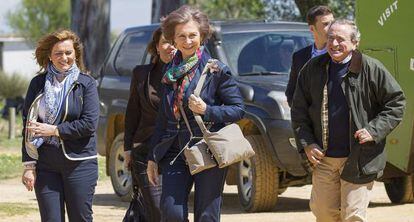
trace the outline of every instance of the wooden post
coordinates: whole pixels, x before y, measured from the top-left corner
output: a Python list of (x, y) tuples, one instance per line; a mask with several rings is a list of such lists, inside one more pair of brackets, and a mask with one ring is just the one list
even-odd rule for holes
[(15, 120), (16, 116), (16, 108), (14, 107), (10, 107), (9, 110), (9, 139), (15, 139), (15, 135), (16, 127), (15, 128), (16, 122)]

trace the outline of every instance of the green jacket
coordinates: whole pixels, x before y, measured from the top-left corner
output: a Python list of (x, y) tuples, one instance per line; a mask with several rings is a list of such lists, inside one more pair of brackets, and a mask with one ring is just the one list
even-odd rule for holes
[[(350, 136), (349, 141), (350, 153), (344, 167), (341, 178), (349, 182), (359, 184), (370, 182), (382, 176), (386, 161), (385, 143), (387, 135), (399, 124), (402, 119), (405, 107), (405, 96), (400, 86), (383, 65), (377, 60), (362, 54), (357, 50), (353, 52), (350, 65), (347, 73), (343, 79), (341, 86), (348, 103), (350, 119)], [(330, 58), (329, 54), (324, 54), (309, 61), (300, 72), (295, 92), (291, 111), (292, 125), (298, 146), (298, 151), (303, 152), (303, 148), (313, 143), (321, 145), (323, 151), (327, 150), (328, 132), (328, 117), (327, 92), (328, 70)], [(361, 145), (353, 136), (356, 131), (365, 127), (375, 140)]]

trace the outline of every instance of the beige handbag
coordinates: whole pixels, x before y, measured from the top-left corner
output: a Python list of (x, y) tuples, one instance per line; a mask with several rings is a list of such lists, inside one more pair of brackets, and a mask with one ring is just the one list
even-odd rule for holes
[[(220, 168), (226, 167), (230, 165), (248, 158), (252, 157), (255, 153), (251, 145), (244, 136), (240, 128), (237, 124), (233, 123), (226, 126), (216, 132), (210, 132), (206, 127), (200, 115), (194, 113), (195, 119), (201, 130), (203, 134), (203, 137), (207, 144), (209, 149), (213, 154)], [(200, 96), (201, 90), (205, 80), (208, 67), (212, 64), (209, 62), (201, 75), (201, 76), (199, 81), (193, 94), (198, 97)]]
[[(183, 118), (190, 133), (190, 139), (183, 149), (186, 160), (190, 170), (191, 175), (196, 174), (204, 170), (212, 168), (217, 166), (213, 156), (209, 151), (207, 143), (202, 138), (194, 137), (187, 118), (182, 106), (180, 106), (180, 111)], [(189, 143), (194, 139), (202, 139), (191, 147), (189, 147)]]

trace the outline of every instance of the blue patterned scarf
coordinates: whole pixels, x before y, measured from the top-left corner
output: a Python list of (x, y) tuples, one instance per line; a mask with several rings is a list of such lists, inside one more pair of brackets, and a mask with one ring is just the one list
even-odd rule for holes
[[(49, 63), (48, 65), (44, 89), (45, 118), (42, 122), (49, 124), (55, 124), (56, 119), (63, 107), (64, 100), (69, 92), (70, 88), (74, 83), (78, 79), (80, 71), (75, 62), (67, 71), (63, 73), (59, 72), (53, 64)], [(32, 141), (32, 142), (36, 147), (40, 147), (44, 142), (51, 144), (58, 145), (59, 141), (57, 137), (52, 136), (50, 137), (39, 137)], [(58, 80), (64, 80), (63, 89), (57, 93), (53, 88), (54, 76)]]

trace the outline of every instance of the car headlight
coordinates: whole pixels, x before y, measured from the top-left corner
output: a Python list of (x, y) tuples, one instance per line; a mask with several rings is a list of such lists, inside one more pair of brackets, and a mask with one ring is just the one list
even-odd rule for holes
[(285, 120), (289, 120), (291, 119), (291, 115), (290, 108), (288, 104), (287, 99), (284, 93), (285, 92), (273, 91), (272, 91), (267, 94), (267, 96), (268, 96), (276, 101), (279, 107), (279, 109), (281, 112), (282, 118)]

